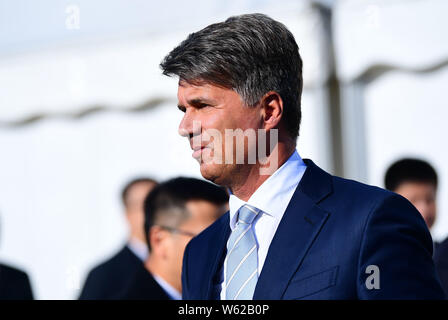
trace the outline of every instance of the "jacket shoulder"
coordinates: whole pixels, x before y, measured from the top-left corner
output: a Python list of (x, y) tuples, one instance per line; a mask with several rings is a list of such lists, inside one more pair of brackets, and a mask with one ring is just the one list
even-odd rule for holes
[(356, 215), (357, 218), (366, 218), (370, 215), (379, 210), (387, 210), (392, 207), (399, 207), (412, 216), (416, 216), (418, 220), (421, 216), (416, 214), (416, 211), (412, 204), (406, 199), (400, 195), (376, 186), (370, 185), (356, 181), (335, 176), (332, 176), (333, 186), (333, 195), (331, 198), (330, 205), (337, 207), (343, 210), (346, 215), (350, 212)]
[(0, 300), (6, 299), (7, 300), (33, 300), (33, 295), (30, 280), (26, 272), (4, 264), (0, 264)]
[(358, 197), (369, 198), (375, 201), (382, 200), (397, 194), (379, 187), (367, 184), (357, 181), (336, 176), (332, 176), (334, 186), (334, 190), (339, 193), (343, 192), (348, 194), (352, 194), (358, 196)]
[(28, 281), (28, 275), (23, 271), (8, 265), (0, 264), (0, 274), (2, 273), (5, 278), (9, 278), (22, 279)]
[[(136, 265), (140, 265), (138, 258), (134, 254), (125, 246), (121, 250), (111, 257), (94, 267), (89, 273), (90, 275), (94, 276), (98, 276), (103, 275), (107, 277), (110, 276), (110, 273), (115, 273), (120, 272), (120, 269), (125, 268), (129, 268), (129, 266), (134, 264)], [(137, 263), (134, 263), (134, 259)]]

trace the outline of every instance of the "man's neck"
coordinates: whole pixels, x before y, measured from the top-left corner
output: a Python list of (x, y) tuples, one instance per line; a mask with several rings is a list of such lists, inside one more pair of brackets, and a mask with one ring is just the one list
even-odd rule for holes
[(127, 246), (135, 255), (143, 261), (145, 261), (148, 255), (148, 250), (147, 245), (144, 241), (143, 243), (139, 238), (131, 236), (128, 240)]
[(230, 188), (233, 194), (240, 199), (247, 202), (254, 192), (277, 170), (285, 163), (295, 150), (295, 145), (292, 147), (288, 147), (284, 144), (279, 143), (276, 147), (276, 150), (269, 155), (268, 160), (272, 164), (273, 157), (277, 157), (277, 161), (274, 161), (277, 165), (269, 170), (272, 173), (264, 175), (259, 172), (261, 172), (262, 164), (258, 163), (250, 168), (250, 169), (246, 174), (243, 182), (238, 184), (232, 185)]
[(150, 254), (148, 258), (145, 262), (144, 265), (147, 270), (154, 276), (155, 275), (161, 278), (167, 283), (179, 292), (181, 292), (182, 288), (170, 278), (168, 274), (165, 272), (167, 269), (155, 260), (153, 256)]

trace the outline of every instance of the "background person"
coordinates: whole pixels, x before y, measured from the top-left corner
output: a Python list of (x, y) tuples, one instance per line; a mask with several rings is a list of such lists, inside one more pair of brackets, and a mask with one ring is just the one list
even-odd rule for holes
[(437, 196), (438, 177), (434, 168), (427, 162), (421, 159), (405, 158), (395, 162), (387, 169), (385, 176), (385, 187), (389, 190), (398, 193), (410, 201), (418, 210), (424, 219), (429, 229), (431, 229), (437, 217), (437, 204), (436, 200)]
[(26, 273), (18, 269), (0, 263), (0, 300), (33, 300), (33, 295), (29, 279)]
[(185, 247), (192, 238), (197, 235), (227, 211), (228, 196), (225, 190), (211, 183), (197, 179), (179, 177), (160, 184), (149, 194), (145, 202), (145, 231), (150, 253), (144, 264), (134, 275), (121, 295), (117, 296), (118, 299), (149, 300), (181, 299), (182, 286), (181, 281), (182, 259)]
[[(397, 161), (390, 166), (385, 175), (385, 184), (386, 188), (403, 196), (409, 200), (417, 209), (423, 217), (429, 229), (431, 229), (437, 217), (437, 199), (438, 177), (437, 173), (433, 166), (424, 160), (412, 158), (406, 158)], [(446, 295), (448, 296), (448, 238), (440, 243), (434, 242), (434, 261), (437, 272)]]
[(33, 300), (33, 295), (29, 278), (27, 274), (23, 271), (4, 264), (0, 264), (0, 300)]
[(150, 178), (138, 178), (127, 183), (122, 192), (122, 200), (130, 232), (128, 241), (120, 251), (111, 258), (92, 269), (89, 273), (86, 280), (79, 299), (85, 300), (104, 299), (111, 299), (124, 288), (129, 278), (142, 264), (146, 259), (148, 254), (144, 232), (143, 230), (144, 218), (143, 206), (144, 200), (150, 191), (157, 185), (156, 181)]

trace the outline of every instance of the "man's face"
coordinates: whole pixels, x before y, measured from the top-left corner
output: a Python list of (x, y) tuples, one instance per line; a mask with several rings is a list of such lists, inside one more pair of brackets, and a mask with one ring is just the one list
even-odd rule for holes
[(126, 212), (126, 217), (128, 221), (130, 229), (131, 236), (138, 239), (143, 242), (145, 242), (144, 221), (144, 214), (143, 207), (144, 201), (146, 197), (149, 193), (155, 186), (155, 184), (151, 182), (140, 182), (132, 186), (128, 193), (126, 201), (127, 205)]
[(436, 218), (436, 189), (434, 185), (430, 183), (420, 182), (402, 182), (395, 191), (395, 192), (401, 195), (410, 201), (417, 209), (420, 213), (424, 219), (429, 229), (433, 226)]
[[(194, 151), (193, 155), (200, 163), (200, 169), (203, 177), (218, 184), (228, 186), (235, 174), (245, 170), (250, 170), (250, 165), (247, 164), (247, 151), (249, 147), (245, 143), (244, 158), (244, 164), (237, 164), (235, 158), (237, 144), (234, 140), (232, 154), (233, 158), (232, 161), (228, 161), (224, 158), (226, 141), (225, 136), (225, 129), (241, 129), (244, 131), (247, 129), (260, 129), (263, 122), (263, 118), (259, 107), (249, 107), (245, 106), (241, 96), (233, 90), (219, 87), (210, 84), (198, 85), (192, 85), (185, 82), (179, 82), (178, 93), (179, 109), (185, 113), (183, 118), (179, 126), (179, 133), (189, 138), (192, 149), (194, 148), (193, 136), (200, 136), (202, 141), (201, 145)], [(211, 137), (209, 129), (214, 129), (220, 133), (220, 137)], [(218, 154), (222, 156), (222, 162), (210, 161), (211, 158)], [(200, 129), (193, 125), (193, 121), (200, 122)]]
[(190, 212), (191, 217), (177, 227), (178, 233), (171, 233), (168, 244), (169, 248), (168, 253), (170, 261), (169, 265), (172, 267), (171, 273), (175, 275), (175, 278), (178, 282), (178, 286), (181, 286), (181, 280), (182, 262), (183, 256), (186, 246), (193, 236), (198, 234), (210, 225), (227, 210), (227, 206), (219, 206), (204, 200), (197, 200), (193, 201), (189, 201), (186, 205), (186, 209)]

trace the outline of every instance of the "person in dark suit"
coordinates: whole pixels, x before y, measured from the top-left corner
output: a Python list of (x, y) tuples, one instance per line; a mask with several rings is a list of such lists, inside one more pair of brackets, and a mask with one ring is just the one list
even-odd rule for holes
[(421, 215), (405, 198), (386, 190), (330, 175), (310, 160), (302, 160), (296, 149), (301, 117), (302, 63), (294, 37), (284, 25), (262, 14), (250, 14), (232, 17), (223, 22), (214, 24), (192, 34), (164, 58), (161, 65), (164, 74), (179, 76), (178, 107), (184, 114), (178, 132), (189, 140), (203, 177), (230, 190), (229, 212), (189, 242), (184, 255), (182, 277), (183, 299), (444, 299), (444, 294), (437, 277), (432, 259), (432, 239)]
[(428, 229), (431, 229), (435, 222), (437, 217), (437, 194), (438, 176), (433, 166), (426, 161), (420, 159), (410, 158), (404, 158), (395, 162), (387, 169), (384, 181), (386, 189), (398, 193), (410, 201), (420, 213), (426, 222)]
[(15, 268), (2, 264), (0, 264), (0, 300), (33, 300), (33, 295), (28, 275), (24, 272)]
[(181, 300), (182, 287), (181, 282), (182, 258), (185, 247), (190, 240), (221, 216), (227, 209), (228, 196), (225, 190), (208, 182), (199, 179), (179, 177), (160, 184), (150, 193), (145, 201), (145, 232), (150, 253), (144, 265), (137, 271), (123, 291), (117, 298), (127, 300)]
[(8, 265), (0, 263), (0, 300), (32, 300), (34, 299), (32, 290), (29, 278), (27, 274), (23, 271)]
[(130, 230), (129, 240), (119, 252), (109, 259), (92, 269), (89, 273), (86, 280), (79, 299), (83, 300), (112, 299), (123, 290), (129, 279), (142, 265), (147, 256), (147, 250), (143, 228), (144, 215), (143, 210), (143, 203), (146, 196), (157, 184), (155, 180), (148, 178), (138, 178), (127, 183), (122, 192), (122, 200), (126, 213), (126, 217)]
[[(431, 164), (424, 160), (412, 158), (404, 158), (393, 163), (387, 170), (385, 176), (385, 188), (399, 194), (406, 198), (413, 204), (423, 217), (429, 229), (431, 229), (435, 222), (437, 217), (437, 200), (438, 178), (437, 172)], [(441, 281), (442, 287), (448, 296), (448, 239), (445, 239), (442, 243), (434, 242), (434, 253), (433, 257), (437, 272)]]

